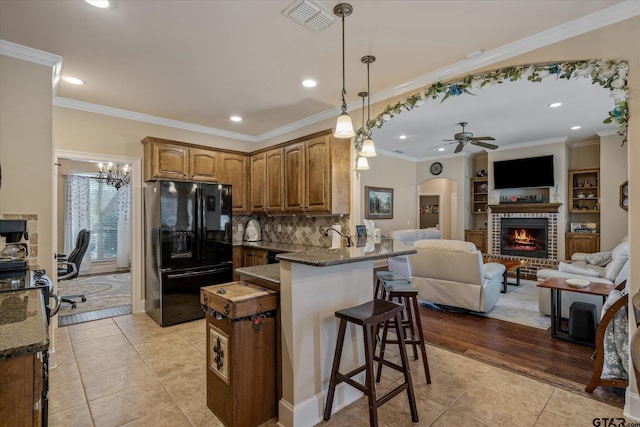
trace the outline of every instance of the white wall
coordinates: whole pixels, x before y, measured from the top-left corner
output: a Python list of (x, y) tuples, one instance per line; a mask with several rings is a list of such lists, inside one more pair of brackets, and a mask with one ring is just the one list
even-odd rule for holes
[(619, 135), (601, 136), (600, 153), (600, 186), (601, 198), (600, 202), (601, 250), (610, 250), (620, 241), (622, 237), (628, 235), (628, 212), (620, 207), (619, 194), (620, 185), (628, 180), (627, 149), (628, 144), (622, 145), (622, 139)]
[(377, 157), (368, 158), (370, 169), (360, 172), (360, 197), (358, 203), (360, 207), (361, 217), (351, 219), (357, 224), (361, 224), (365, 214), (364, 201), (365, 194), (364, 187), (368, 186), (390, 188), (394, 188), (394, 208), (393, 219), (375, 219), (375, 225), (384, 234), (392, 230), (410, 228), (415, 228), (419, 227), (418, 204), (415, 176), (415, 162), (404, 160), (379, 154)]

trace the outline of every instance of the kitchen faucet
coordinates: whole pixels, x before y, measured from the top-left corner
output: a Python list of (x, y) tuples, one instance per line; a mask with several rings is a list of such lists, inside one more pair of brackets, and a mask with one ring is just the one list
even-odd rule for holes
[(336, 229), (332, 227), (327, 227), (324, 232), (324, 236), (328, 237), (329, 233), (329, 231), (333, 231), (337, 233), (341, 236), (347, 239), (346, 247), (351, 247), (353, 243), (351, 237), (347, 235), (345, 235)]

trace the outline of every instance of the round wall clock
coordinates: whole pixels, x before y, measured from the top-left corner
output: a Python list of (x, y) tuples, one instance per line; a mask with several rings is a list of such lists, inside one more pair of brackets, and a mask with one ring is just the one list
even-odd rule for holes
[(430, 172), (434, 175), (438, 175), (442, 172), (443, 168), (442, 164), (439, 162), (435, 162), (431, 164), (430, 168)]

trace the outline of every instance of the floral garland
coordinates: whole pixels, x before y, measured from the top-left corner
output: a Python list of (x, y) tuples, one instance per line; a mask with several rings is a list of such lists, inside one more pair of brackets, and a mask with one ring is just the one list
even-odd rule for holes
[[(618, 123), (618, 135), (623, 136), (623, 145), (627, 138), (628, 108), (628, 90), (627, 83), (628, 65), (626, 61), (620, 60), (581, 60), (583, 61), (543, 64), (532, 64), (508, 67), (488, 72), (467, 76), (460, 80), (448, 83), (437, 82), (402, 100), (392, 106), (387, 106), (385, 110), (367, 124), (369, 128), (381, 128), (385, 122), (404, 111), (409, 111), (424, 104), (429, 99), (440, 99), (443, 103), (448, 97), (464, 94), (473, 94), (471, 90), (479, 89), (487, 85), (501, 84), (506, 81), (516, 81), (526, 77), (530, 82), (541, 82), (546, 78), (553, 76), (560, 79), (583, 78), (591, 78), (592, 82), (610, 90), (616, 106), (609, 112), (609, 116), (602, 123)], [(360, 128), (356, 135), (356, 146), (358, 139), (358, 135), (367, 130)]]

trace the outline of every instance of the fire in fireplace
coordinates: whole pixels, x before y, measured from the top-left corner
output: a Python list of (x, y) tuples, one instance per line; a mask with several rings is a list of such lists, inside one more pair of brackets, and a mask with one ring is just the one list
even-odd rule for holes
[(504, 255), (523, 256), (537, 258), (547, 258), (548, 254), (547, 241), (547, 218), (501, 218), (501, 238), (500, 253)]

